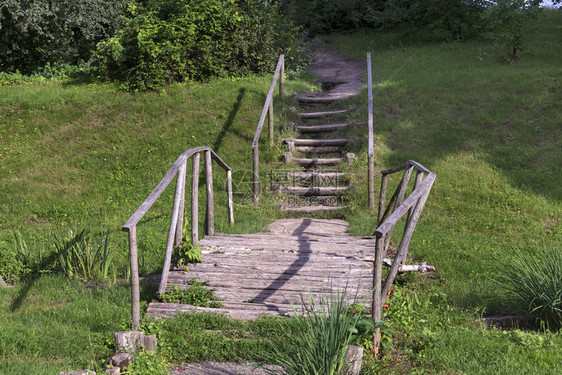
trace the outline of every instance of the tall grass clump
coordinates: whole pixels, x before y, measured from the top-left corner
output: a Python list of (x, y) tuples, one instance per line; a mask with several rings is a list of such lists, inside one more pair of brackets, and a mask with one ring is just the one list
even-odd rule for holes
[[(280, 367), (280, 369), (265, 368), (264, 370), (270, 374), (281, 375), (326, 375), (339, 374), (343, 369), (347, 368), (346, 355), (347, 346), (354, 343), (357, 339), (358, 327), (366, 325), (374, 329), (375, 325), (371, 318), (365, 318), (362, 312), (357, 313), (355, 308), (358, 304), (349, 302), (347, 295), (347, 287), (341, 291), (337, 290), (326, 295), (322, 293), (318, 304), (310, 293), (301, 294), (302, 316), (304, 327), (297, 332), (291, 332), (290, 336), (272, 343), (272, 350), (265, 360)], [(293, 314), (298, 315), (297, 310), (293, 307)]]
[(71, 230), (63, 237), (55, 236), (54, 243), (54, 251), (59, 265), (62, 271), (69, 277), (76, 277), (86, 281), (104, 281), (114, 285), (117, 277), (117, 268), (114, 260), (116, 251), (109, 241), (109, 234), (105, 233), (98, 236), (93, 235), (88, 229), (84, 228), (76, 231)]
[(540, 326), (557, 332), (562, 326), (562, 249), (560, 245), (547, 247), (532, 255), (525, 254), (519, 250), (515, 252), (514, 256), (504, 263), (496, 280), (504, 285), (515, 299), (521, 304), (525, 311), (534, 316), (540, 322)]

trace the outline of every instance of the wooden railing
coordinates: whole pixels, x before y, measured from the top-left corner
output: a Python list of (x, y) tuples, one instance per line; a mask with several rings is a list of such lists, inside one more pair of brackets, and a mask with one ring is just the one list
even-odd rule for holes
[[(404, 263), (406, 259), (411, 237), (436, 177), (436, 175), (417, 162), (411, 160), (401, 165), (381, 172), (382, 176), (377, 225), (374, 235), (376, 239), (374, 268), (373, 275), (373, 298), (372, 307), (373, 317), (377, 322), (381, 320), (382, 309), (400, 266)], [(383, 286), (382, 277), (382, 266), (393, 231), (397, 223), (405, 215), (407, 215), (404, 231), (389, 272)], [(385, 209), (386, 194), (389, 175), (404, 171), (402, 178), (388, 204)], [(415, 168), (416, 172), (412, 191), (406, 199), (404, 199), (412, 173)], [(375, 355), (377, 354), (380, 343), (380, 330), (376, 329), (374, 340)]]
[(274, 127), (273, 104), (273, 94), (278, 78), (279, 80), (279, 95), (284, 96), (284, 55), (280, 55), (276, 69), (263, 108), (257, 128), (252, 142), (253, 164), (253, 196), (255, 205), (259, 205), (259, 194), (260, 190), (259, 177), (259, 141), (266, 117), (267, 116), (269, 120), (268, 124), (269, 136), (269, 144), (272, 145), (274, 137)]
[(370, 51), (367, 55), (368, 96), (368, 169), (368, 202), (370, 210), (374, 212), (375, 206), (375, 197), (374, 186), (375, 182), (374, 169), (374, 141), (373, 110), (372, 78), (371, 54)]
[(172, 257), (173, 247), (179, 245), (182, 241), (183, 228), (187, 161), (191, 157), (193, 157), (192, 179), (191, 225), (191, 242), (198, 242), (198, 225), (199, 207), (198, 196), (200, 153), (204, 152), (204, 161), (206, 176), (206, 195), (207, 199), (205, 229), (205, 235), (214, 235), (214, 207), (212, 165), (212, 159), (227, 172), (228, 221), (231, 226), (234, 222), (233, 212), (232, 181), (231, 169), (209, 146), (192, 148), (180, 155), (160, 182), (141, 205), (123, 226), (122, 230), (128, 232), (130, 256), (130, 268), (132, 303), (132, 322), (134, 331), (140, 328), (140, 301), (137, 242), (136, 227), (138, 223), (165, 190), (177, 174), (175, 193), (172, 214), (167, 241), (164, 265), (159, 289), (159, 293), (165, 292)]

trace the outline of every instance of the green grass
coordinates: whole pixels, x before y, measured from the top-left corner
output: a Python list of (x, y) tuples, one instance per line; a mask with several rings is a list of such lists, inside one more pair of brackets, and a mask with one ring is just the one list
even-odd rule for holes
[[(364, 61), (365, 51), (373, 51), (377, 169), (383, 169), (414, 158), (438, 175), (411, 242), (411, 255), (437, 267), (435, 275), (405, 275), (397, 280), (398, 290), (386, 314), (390, 328), (396, 331), (394, 350), (382, 360), (388, 373), (484, 374), (548, 374), (561, 372), (562, 334), (516, 330), (504, 331), (483, 327), (473, 321), (482, 314), (511, 314), (521, 312), (506, 290), (493, 281), (502, 260), (515, 256), (517, 248), (531, 254), (546, 246), (556, 246), (562, 242), (562, 147), (562, 116), (560, 12), (548, 12), (541, 17), (536, 31), (527, 33), (527, 52), (516, 65), (501, 65), (496, 57), (500, 55), (487, 41), (447, 42), (434, 38), (405, 39), (402, 35), (365, 32), (329, 36), (330, 46)], [(254, 77), (169, 87), (162, 93), (124, 94), (111, 85), (62, 83), (34, 84), (0, 87), (0, 250), (9, 249), (10, 230), (19, 229), (32, 250), (48, 247), (54, 234), (82, 224), (95, 231), (109, 230), (122, 276), (126, 274), (127, 241), (119, 229), (159, 181), (179, 154), (192, 146), (209, 145), (233, 167), (241, 182), (248, 182), (251, 168), (250, 145), (271, 77)], [(99, 366), (110, 357), (112, 334), (129, 320), (129, 291), (125, 284), (101, 290), (56, 276), (44, 275), (12, 289), (0, 289), (0, 373), (50, 373), (72, 367)], [(162, 358), (172, 363), (205, 359), (244, 361), (261, 359), (270, 348), (264, 338), (303, 328), (291, 321), (262, 320), (251, 324), (204, 316), (188, 316), (158, 324), (145, 322), (145, 328), (159, 333)], [(161, 265), (171, 206), (171, 189), (157, 203), (138, 227), (141, 272), (156, 272)], [(234, 228), (227, 227), (223, 175), (216, 171), (217, 230), (243, 233), (263, 230), (267, 223), (281, 215), (266, 198), (258, 209), (243, 203), (245, 183), (238, 190)], [(372, 234), (376, 221), (366, 208), (365, 174), (356, 177), (349, 219), (352, 234)], [(282, 148), (264, 146), (261, 153), (263, 173), (277, 164)], [(355, 143), (356, 161), (350, 170), (365, 171), (366, 155), (360, 141)], [(366, 92), (362, 93), (352, 117), (361, 123), (366, 117)], [(301, 91), (312, 85), (309, 77), (289, 81), (287, 91)], [(365, 136), (367, 127), (358, 126), (354, 133)], [(154, 291), (146, 288), (143, 301), (151, 299)]]
[[(561, 12), (548, 12), (541, 16), (537, 30), (528, 32), (527, 51), (516, 65), (501, 65), (498, 61), (499, 52), (485, 41), (459, 42), (399, 38), (399, 34), (385, 34), (365, 32), (329, 37), (330, 46), (351, 57), (362, 59), (369, 49), (373, 54), (374, 97), (377, 167), (383, 169), (414, 158), (438, 175), (411, 242), (410, 255), (436, 266), (437, 272), (432, 278), (411, 276), (403, 279), (401, 287), (425, 300), (430, 293), (445, 294), (447, 299), (432, 302), (431, 308), (420, 310), (426, 315), (415, 323), (417, 330), (411, 333), (412, 338), (398, 347), (397, 353), (406, 353), (409, 360), (405, 368), (393, 363), (389, 372), (409, 372), (413, 366), (430, 373), (548, 373), (558, 372), (561, 348), (560, 334), (531, 334), (550, 344), (528, 351), (529, 344), (507, 339), (500, 331), (475, 327), (472, 321), (481, 314), (514, 314), (523, 311), (509, 297), (507, 289), (492, 279), (503, 265), (498, 259), (510, 260), (519, 248), (538, 257), (543, 246), (559, 246), (562, 240), (562, 146), (561, 78), (562, 42), (559, 31)], [(361, 183), (354, 196), (354, 210), (348, 217), (353, 235), (373, 234), (375, 223), (366, 208), (366, 190)], [(365, 169), (366, 154), (359, 151), (355, 170)], [(390, 325), (400, 331), (405, 330), (403, 322), (391, 319)], [(455, 321), (459, 315), (463, 317), (460, 322), (441, 325), (438, 321)], [(358, 118), (365, 118), (365, 105), (358, 109)], [(357, 133), (367, 135), (365, 128)], [(427, 336), (420, 330), (430, 330)]]

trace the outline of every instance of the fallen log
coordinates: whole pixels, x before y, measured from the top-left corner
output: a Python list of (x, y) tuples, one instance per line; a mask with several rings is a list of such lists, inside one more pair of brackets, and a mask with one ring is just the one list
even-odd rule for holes
[[(420, 263), (422, 264), (405, 265), (401, 265), (398, 270), (398, 272), (422, 272), (422, 273), (430, 271), (435, 271), (435, 267), (433, 265), (429, 265), (424, 262)], [(388, 258), (384, 258), (383, 263), (385, 265), (390, 267), (392, 264), (393, 260)]]

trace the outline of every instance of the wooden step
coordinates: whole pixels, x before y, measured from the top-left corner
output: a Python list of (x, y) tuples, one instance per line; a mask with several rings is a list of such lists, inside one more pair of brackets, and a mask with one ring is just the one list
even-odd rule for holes
[(337, 94), (315, 93), (304, 93), (306, 94), (297, 95), (297, 101), (301, 103), (316, 103), (325, 104), (343, 100), (348, 99), (356, 95), (353, 94)]
[(348, 207), (346, 204), (341, 206), (310, 206), (288, 207), (281, 207), (282, 211), (293, 213), (302, 213), (306, 214), (324, 212), (328, 213), (329, 212), (335, 212), (341, 210), (347, 209)]
[(287, 143), (292, 142), (296, 146), (343, 146), (348, 145), (349, 139), (345, 138), (339, 138), (317, 139), (304, 139), (296, 138), (294, 139), (287, 139), (286, 141)]
[(343, 146), (295, 146), (294, 151), (304, 153), (318, 154), (335, 153), (340, 152), (343, 150)]
[(309, 119), (326, 117), (335, 115), (342, 114), (349, 112), (349, 109), (341, 109), (343, 110), (324, 111), (318, 112), (298, 113), (296, 114), (302, 119)]
[(336, 165), (345, 160), (344, 158), (297, 158), (293, 157), (291, 161), (307, 167), (318, 166), (328, 166), (326, 165), (332, 166)]
[(301, 125), (295, 127), (299, 132), (304, 133), (308, 133), (327, 132), (339, 130), (347, 127), (351, 124), (349, 123), (334, 123), (334, 124), (312, 125), (305, 126)]
[(351, 188), (347, 186), (333, 187), (312, 187), (290, 186), (286, 186), (284, 187), (280, 187), (279, 191), (283, 192), (287, 192), (292, 194), (310, 196), (308, 195), (321, 196), (329, 196), (338, 195), (345, 191), (349, 190)]

